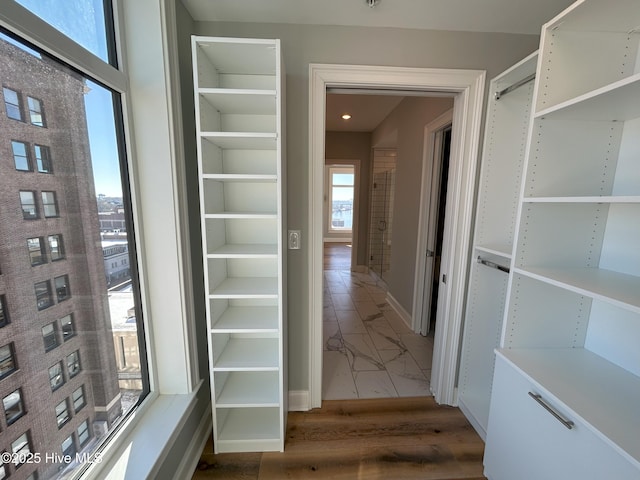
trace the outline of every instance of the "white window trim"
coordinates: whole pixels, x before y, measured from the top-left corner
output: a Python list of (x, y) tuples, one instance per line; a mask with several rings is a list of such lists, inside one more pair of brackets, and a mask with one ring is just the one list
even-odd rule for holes
[[(207, 384), (199, 378), (195, 337), (185, 191), (184, 154), (175, 145), (181, 145), (182, 134), (179, 96), (170, 94), (178, 91), (175, 4), (167, 0), (114, 1), (116, 32), (120, 39), (118, 55), (122, 70), (113, 68), (48, 25), (12, 0), (3, 0), (0, 24), (80, 70), (90, 72), (107, 86), (122, 94), (130, 169), (130, 179), (135, 222), (151, 392), (140, 406), (124, 423), (104, 451), (101, 463), (94, 463), (81, 478), (141, 479), (153, 477), (197, 402), (200, 390)], [(192, 460), (184, 459), (179, 466), (190, 474)], [(210, 423), (202, 422), (197, 433), (210, 431)], [(195, 448), (196, 462), (200, 452)]]
[[(332, 209), (333, 193), (332, 172), (337, 171), (343, 171), (339, 173), (353, 173), (354, 177), (354, 182), (351, 186), (354, 193), (354, 206), (356, 201), (355, 193), (356, 177), (355, 179), (356, 171), (355, 165), (328, 164), (326, 167), (327, 171), (326, 179), (327, 177), (327, 230), (329, 234), (341, 234), (351, 236), (353, 231), (353, 222), (351, 228), (337, 228), (332, 226)], [(344, 185), (343, 187), (348, 187), (348, 185)], [(352, 211), (352, 215), (356, 212)], [(355, 217), (352, 221), (355, 221)]]

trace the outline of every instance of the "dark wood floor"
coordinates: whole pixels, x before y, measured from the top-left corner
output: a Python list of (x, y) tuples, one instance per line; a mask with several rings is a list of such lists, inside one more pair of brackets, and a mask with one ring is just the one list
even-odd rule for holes
[(236, 480), (324, 479), (341, 480), (484, 480), (482, 469), (483, 442), (457, 408), (438, 406), (431, 397), (336, 401), (325, 401), (322, 408), (306, 412), (289, 412), (285, 453), (214, 454), (211, 441), (205, 447), (193, 480), (215, 479)]
[(324, 270), (350, 270), (351, 266), (351, 255), (352, 249), (351, 244), (343, 243), (336, 243), (329, 242), (324, 243), (323, 256), (323, 266)]

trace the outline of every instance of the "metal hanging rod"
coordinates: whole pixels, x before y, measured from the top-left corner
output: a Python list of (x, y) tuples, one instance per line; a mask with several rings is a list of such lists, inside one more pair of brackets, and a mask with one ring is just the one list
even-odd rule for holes
[(482, 258), (482, 257), (478, 256), (477, 258), (477, 262), (481, 264), (489, 267), (494, 268), (503, 272), (508, 273), (510, 272), (510, 268), (508, 267), (503, 266), (491, 261)]
[(495, 99), (498, 100), (503, 96), (518, 88), (535, 79), (535, 73), (524, 78), (510, 86), (502, 90), (495, 93)]

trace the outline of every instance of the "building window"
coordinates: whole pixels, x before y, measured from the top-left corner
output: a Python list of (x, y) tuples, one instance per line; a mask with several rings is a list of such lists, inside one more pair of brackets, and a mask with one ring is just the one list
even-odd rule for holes
[(12, 140), (12, 149), (14, 161), (15, 166), (16, 170), (23, 171), (31, 171), (32, 168), (29, 156), (29, 149), (28, 144), (24, 143), (24, 142)]
[(36, 164), (38, 172), (43, 173), (51, 173), (53, 172), (51, 156), (50, 149), (48, 146), (38, 145), (34, 145), (35, 156)]
[(331, 207), (331, 215), (329, 223), (329, 231), (335, 233), (341, 232), (351, 234), (353, 222), (354, 190), (355, 170), (353, 166), (330, 166), (328, 169), (329, 173), (328, 177), (329, 181), (329, 204)]
[(43, 264), (47, 262), (46, 252), (43, 237), (35, 237), (27, 239), (27, 245), (32, 266), (35, 266)]
[(79, 351), (76, 350), (67, 356), (67, 366), (69, 377), (70, 378), (74, 377), (80, 372), (81, 368)]
[(7, 426), (12, 424), (26, 413), (24, 408), (21, 389), (17, 389), (5, 397), (3, 399), (3, 404)]
[(17, 367), (15, 359), (13, 343), (11, 343), (0, 347), (0, 379), (1, 379), (9, 375), (17, 369)]
[(20, 102), (20, 95), (15, 91), (11, 89), (4, 87), (3, 89), (3, 93), (7, 117), (16, 120), (21, 121), (23, 120)]
[(69, 285), (69, 280), (68, 275), (64, 275), (54, 278), (55, 289), (57, 297), (58, 303), (67, 299), (71, 296)]
[(52, 261), (56, 261), (64, 258), (65, 257), (63, 241), (63, 238), (61, 234), (57, 234), (55, 235), (49, 235), (48, 238), (49, 248)]
[(77, 434), (78, 441), (80, 448), (84, 447), (91, 437), (91, 434), (89, 428), (89, 421), (88, 419), (81, 423), (76, 432)]
[(67, 423), (70, 419), (70, 415), (68, 407), (68, 402), (66, 398), (56, 406), (55, 409), (57, 425), (59, 429)]
[(43, 310), (53, 305), (54, 303), (51, 287), (51, 282), (48, 280), (39, 282), (34, 285), (36, 297), (37, 309), (39, 310)]
[(2, 451), (0, 455), (0, 480), (5, 480), (3, 479), (8, 478), (8, 471), (5, 463), (1, 459), (5, 456), (7, 456), (6, 451)]
[(82, 386), (76, 390), (72, 394), (72, 398), (74, 409), (76, 413), (80, 411), (86, 404), (85, 394), (84, 390), (84, 386)]
[(55, 323), (51, 323), (42, 327), (42, 331), (44, 346), (46, 352), (51, 350), (58, 346), (57, 334), (56, 333)]
[(75, 443), (73, 438), (73, 434), (71, 435), (70, 435), (63, 441), (61, 446), (63, 455), (73, 457), (71, 458), (75, 457), (76, 451)]
[(6, 300), (5, 295), (0, 295), (0, 327), (3, 327), (10, 323), (9, 315), (6, 304)]
[(63, 342), (65, 342), (71, 338), (76, 335), (73, 316), (74, 315), (70, 314), (60, 319), (61, 328), (62, 332)]
[(31, 191), (20, 191), (20, 201), (22, 208), (23, 218), (27, 220), (37, 219), (39, 216), (35, 198), (35, 192)]
[(12, 459), (16, 467), (17, 468), (26, 462), (31, 456), (32, 449), (29, 432), (25, 432), (16, 439), (11, 445), (12, 453), (14, 454)]
[(51, 191), (42, 191), (41, 194), (43, 206), (44, 216), (47, 218), (56, 217), (59, 215), (55, 192)]
[(55, 391), (65, 383), (62, 367), (62, 362), (58, 362), (49, 368), (49, 374), (50, 384), (52, 391)]
[(34, 98), (28, 96), (27, 99), (30, 121), (31, 124), (37, 126), (44, 127), (45, 125), (44, 113), (42, 103), (39, 99)]

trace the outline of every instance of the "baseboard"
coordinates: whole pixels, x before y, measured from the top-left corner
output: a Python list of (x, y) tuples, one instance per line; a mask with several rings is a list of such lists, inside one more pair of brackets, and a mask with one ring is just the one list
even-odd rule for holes
[(175, 480), (180, 480), (192, 477), (200, 460), (202, 452), (207, 442), (212, 434), (213, 422), (210, 408), (207, 408), (199, 426), (185, 450), (185, 455), (179, 465), (173, 478)]
[(486, 431), (467, 407), (464, 403), (464, 401), (459, 398), (458, 401), (458, 408), (459, 408), (476, 431), (483, 441), (486, 441)]
[(327, 237), (323, 238), (323, 243), (352, 243), (352, 237)]
[(288, 396), (288, 411), (306, 411), (310, 410), (310, 394), (308, 390), (297, 390), (295, 391), (289, 391)]
[(409, 329), (413, 330), (412, 319), (411, 314), (407, 312), (391, 294), (387, 292), (386, 300), (394, 311), (396, 312), (405, 323)]

